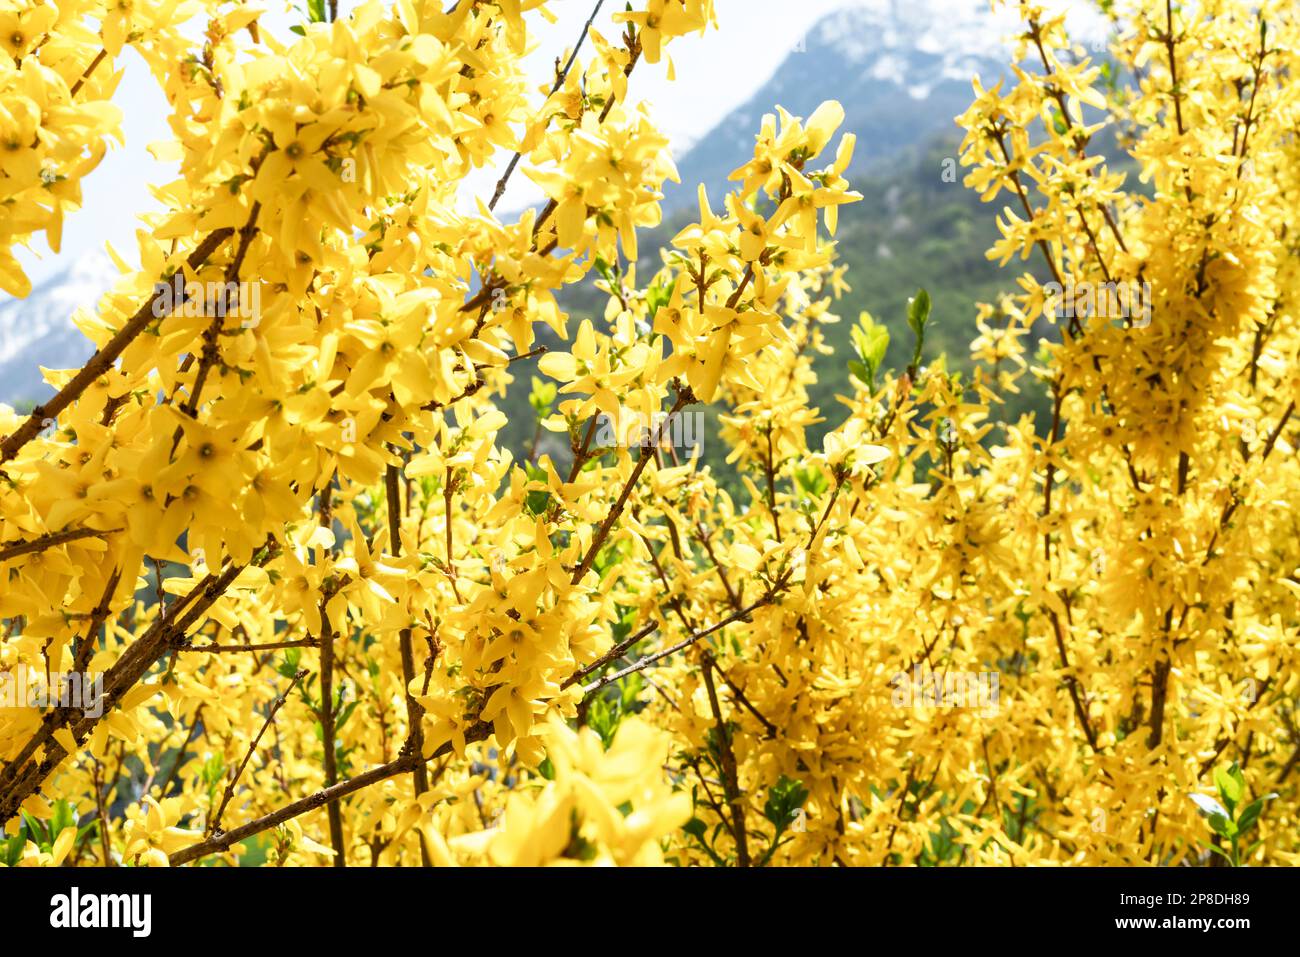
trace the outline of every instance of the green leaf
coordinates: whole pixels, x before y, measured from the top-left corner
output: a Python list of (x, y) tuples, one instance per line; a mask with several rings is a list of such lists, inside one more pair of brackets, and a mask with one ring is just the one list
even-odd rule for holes
[(774, 839), (763, 856), (758, 862), (758, 866), (762, 867), (768, 864), (778, 849), (794, 839), (788, 837), (783, 840)]
[(606, 750), (611, 744), (617, 720), (613, 709), (605, 698), (598, 697), (592, 701), (587, 712), (587, 726), (598, 733)]
[(874, 388), (876, 376), (882, 366), (890, 341), (889, 332), (882, 326), (876, 324), (868, 312), (862, 311), (860, 315), (858, 324), (850, 330), (850, 335), (860, 362), (851, 361), (848, 366), (853, 375), (869, 388)]
[(341, 730), (358, 706), (360, 700), (354, 700), (343, 707), (336, 720), (335, 725), (335, 732)]
[(539, 419), (544, 418), (550, 414), (557, 394), (557, 387), (554, 382), (544, 381), (535, 376), (530, 378), (532, 387), (529, 397), (530, 406)]
[(822, 471), (815, 467), (795, 467), (793, 474), (797, 484), (801, 491), (811, 497), (818, 497), (828, 489), (828, 482)]
[(717, 866), (725, 867), (726, 863), (713, 849), (706, 838), (707, 826), (703, 821), (697, 818), (693, 818), (683, 826), (683, 831), (689, 836), (694, 838), (714, 862)]
[[(525, 507), (532, 516), (544, 515), (550, 508), (552, 501), (552, 494), (547, 489), (536, 489), (526, 492)], [(544, 483), (548, 481), (548, 473), (542, 468), (529, 461), (524, 462), (525, 471), (529, 481)]]
[(1202, 842), (1205, 847), (1210, 851), (1219, 855), (1231, 864), (1232, 863), (1232, 859), (1230, 855), (1220, 848), (1212, 844)]
[(631, 713), (635, 710), (641, 694), (644, 689), (644, 679), (640, 673), (633, 673), (619, 683), (621, 690), (621, 696), (619, 704), (621, 711), (625, 714)]
[(613, 284), (616, 282), (616, 276), (611, 266), (603, 257), (597, 256), (594, 263), (594, 268), (598, 275), (608, 283)]
[(620, 544), (616, 543), (605, 546), (599, 551), (592, 566), (603, 579), (607, 571), (621, 563), (626, 556), (624, 547)]
[(652, 286), (647, 290), (646, 298), (649, 320), (653, 320), (659, 308), (668, 304), (672, 297), (672, 289), (671, 284), (665, 283)]
[(1234, 762), (1227, 768), (1216, 768), (1214, 775), (1215, 784), (1230, 816), (1245, 793), (1245, 784), (1244, 777), (1238, 765)]
[(221, 755), (212, 755), (205, 762), (201, 770), (200, 778), (206, 787), (209, 797), (215, 795), (217, 789), (222, 782), (227, 768)]
[(55, 803), (50, 823), (49, 837), (52, 841), (66, 828), (75, 826), (76, 820), (75, 813), (70, 803), (65, 799), (61, 798)]
[(283, 677), (290, 679), (294, 678), (298, 671), (298, 667), (301, 656), (301, 648), (293, 648), (285, 650), (283, 662), (279, 663), (276, 667), (277, 672)]
[(307, 10), (310, 22), (326, 22), (325, 0), (307, 0)]
[(31, 836), (31, 840), (44, 850), (48, 850), (52, 842), (52, 836), (48, 834), (44, 824), (23, 811), (21, 816), (26, 825), (28, 831)]
[(882, 366), (890, 341), (889, 332), (882, 326), (876, 326), (870, 331), (863, 354), (864, 361), (871, 373), (873, 379)]
[(793, 780), (784, 775), (771, 787), (764, 806), (763, 815), (777, 828), (778, 833), (790, 825), (797, 811), (801, 808), (809, 793), (798, 780)]
[(0, 840), (0, 862), (9, 867), (15, 867), (22, 858), (22, 851), (27, 841), (27, 828), (25, 822), (21, 822), (17, 834), (6, 839)]
[(89, 833), (93, 832), (98, 834), (98, 828), (101, 821), (97, 818), (84, 825), (78, 827), (76, 843), (80, 843)]
[(1269, 794), (1254, 801), (1244, 808), (1237, 822), (1238, 833), (1245, 834), (1256, 825), (1266, 802), (1276, 797), (1276, 794)]
[(931, 306), (930, 297), (925, 289), (921, 288), (913, 298), (909, 299), (907, 321), (916, 338), (912, 360), (909, 369), (909, 373), (914, 373), (919, 366), (923, 352), (926, 324), (930, 316)]
[(918, 337), (923, 337), (924, 329), (930, 315), (931, 305), (929, 294), (924, 288), (920, 288), (915, 296), (909, 299), (907, 319), (909, 326)]

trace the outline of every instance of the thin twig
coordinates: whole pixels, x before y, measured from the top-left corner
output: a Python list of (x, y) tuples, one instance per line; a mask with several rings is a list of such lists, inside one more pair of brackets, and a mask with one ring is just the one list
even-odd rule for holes
[[(598, 0), (590, 16), (584, 25), (563, 69), (558, 72), (548, 98), (556, 93), (564, 83), (591, 28), (605, 0)], [(508, 182), (521, 158), (521, 152), (515, 152), (504, 173), (496, 185), (493, 195), (488, 204), (488, 210), (494, 210), (505, 191)]]
[(603, 687), (628, 675), (642, 670), (655, 662), (667, 657), (716, 632), (726, 626), (739, 620), (747, 619), (752, 612), (772, 602), (777, 591), (789, 585), (784, 583), (772, 589), (763, 597), (746, 607), (730, 615), (704, 630), (691, 634), (685, 639), (671, 646), (642, 659), (624, 669), (606, 676), (583, 688), (584, 697), (589, 696)]
[(651, 450), (659, 444), (664, 426), (686, 405), (696, 400), (690, 388), (682, 388), (667, 418), (656, 426), (653, 435), (641, 446), (641, 456), (615, 502), (596, 533), (584, 557), (571, 578), (572, 585), (578, 585), (590, 569), (596, 557), (622, 512), (633, 489), (653, 455)]
[(562, 690), (581, 680), (600, 668), (621, 657), (634, 645), (658, 629), (658, 622), (651, 621), (647, 625), (618, 644), (596, 661), (580, 670), (563, 681), (560, 686)]
[(321, 647), (321, 642), (315, 639), (308, 638), (304, 639), (252, 644), (218, 644), (190, 645), (177, 649), (182, 652), (226, 653), (259, 652), (294, 648)]
[(228, 804), (232, 798), (238, 781), (252, 757), (264, 733), (274, 720), (277, 713), (284, 704), (301, 679), (307, 675), (307, 669), (302, 669), (297, 672), (290, 684), (272, 705), (259, 731), (250, 743), (243, 760), (238, 769), (230, 778), (217, 811), (207, 825), (207, 835), (210, 836), (220, 830), (220, 821)]

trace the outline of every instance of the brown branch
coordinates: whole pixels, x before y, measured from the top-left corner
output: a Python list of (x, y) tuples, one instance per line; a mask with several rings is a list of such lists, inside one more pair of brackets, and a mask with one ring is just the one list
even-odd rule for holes
[(898, 826), (902, 822), (904, 813), (906, 809), (906, 801), (915, 778), (916, 767), (914, 763), (909, 766), (907, 777), (901, 792), (899, 808), (895, 815), (896, 819), (891, 825), (885, 850), (885, 856), (881, 866), (889, 866), (892, 847)]
[[(496, 289), (502, 288), (502, 284), (495, 280), (491, 282), (485, 282), (479, 292), (461, 307), (461, 311), (471, 312), (477, 308), (484, 307), (493, 297)], [(543, 227), (558, 207), (558, 201), (550, 199), (543, 207), (533, 224), (532, 236), (534, 247), (541, 236)], [(624, 77), (629, 76), (639, 59), (641, 48), (639, 41), (629, 28), (625, 41), (630, 54), (629, 62), (624, 68)], [(603, 123), (617, 101), (612, 94), (607, 100), (597, 120), (598, 124)], [(558, 234), (537, 250), (538, 255), (546, 256), (558, 246)], [(486, 312), (480, 318), (475, 334), (481, 328)]]
[[(688, 633), (695, 630), (695, 626), (686, 613), (680, 595), (674, 594), (663, 567), (649, 539), (643, 533), (641, 537), (646, 549), (653, 567), (662, 585), (671, 606), (676, 613), (684, 628)], [(634, 516), (638, 517), (634, 511)]]
[[(189, 746), (192, 742), (201, 724), (203, 706), (201, 704), (196, 711), (185, 738), (178, 750), (167, 777), (163, 781), (160, 787), (159, 795), (164, 797), (176, 778)], [(153, 775), (141, 790), (142, 794), (148, 794), (153, 785)], [(164, 756), (160, 751), (159, 760)]]
[[(218, 342), (221, 329), (224, 324), (226, 308), (213, 310), (218, 313), (203, 333), (203, 346), (194, 384), (186, 401), (181, 408), (182, 412), (192, 418), (196, 417), (201, 400), (201, 394), (208, 374), (219, 358)], [(261, 203), (256, 201), (252, 205), (248, 218), (239, 232), (239, 242), (236, 253), (225, 272), (224, 280), (227, 285), (236, 282), (249, 246), (256, 231), (256, 225), (261, 209)], [(178, 428), (173, 444), (173, 451), (179, 440), (182, 431)], [(260, 164), (260, 159), (254, 162), (254, 171)]]
[(0, 563), (22, 555), (41, 551), (86, 538), (103, 537), (120, 532), (121, 528), (104, 530), (85, 528), (75, 528), (44, 534), (30, 541), (0, 546)]
[(692, 634), (682, 641), (642, 659), (618, 672), (604, 676), (597, 681), (583, 688), (585, 699), (603, 687), (628, 675), (642, 670), (655, 662), (667, 657), (730, 624), (740, 620), (748, 620), (748, 616), (754, 611), (772, 602), (777, 592), (788, 586), (788, 572), (766, 595), (750, 605), (733, 613), (710, 627)]
[(95, 651), (97, 643), (97, 634), (106, 621), (111, 611), (112, 598), (120, 582), (121, 576), (121, 568), (115, 568), (106, 585), (100, 600), (96, 607), (92, 610), (89, 624), (74, 656), (73, 673), (84, 672)]
[(1171, 76), (1171, 93), (1174, 103), (1177, 128), (1180, 135), (1186, 134), (1181, 109), (1181, 93), (1179, 86), (1175, 47), (1176, 43), (1173, 36), (1172, 13), (1172, 0), (1166, 0), (1166, 32), (1162, 38), (1167, 50)]
[(652, 621), (641, 629), (613, 647), (611, 650), (591, 664), (583, 668), (563, 681), (560, 686), (562, 690), (578, 682), (600, 668), (621, 657), (633, 646), (658, 629), (658, 622)]
[[(1064, 680), (1066, 681), (1076, 714), (1091, 750), (1096, 752), (1098, 748), (1097, 741), (1081, 696), (1079, 680), (1072, 674), (1066, 673)], [(1057, 611), (1049, 608), (1049, 615), (1062, 668), (1068, 672), (1071, 667), (1066, 650), (1062, 626)]]
[(458, 603), (464, 604), (464, 600), (459, 592), (457, 571), (454, 562), (454, 555), (453, 498), (456, 488), (453, 470), (449, 465), (446, 469), (443, 493), (444, 503), (444, 537), (445, 559), (448, 577), (455, 597)]
[[(448, 408), (452, 405), (479, 392), (487, 383), (484, 371), (500, 366), (474, 365), (475, 380), (463, 390), (445, 403), (430, 401), (422, 407), (422, 411), (436, 411)], [(548, 347), (540, 346), (528, 352), (509, 357), (506, 362), (507, 366), (516, 362), (539, 356), (548, 352)]]
[[(702, 524), (697, 526), (696, 532), (697, 538), (703, 546), (712, 564), (717, 572), (729, 602), (733, 609), (741, 608), (741, 598), (732, 587), (722, 564), (718, 560), (711, 545), (711, 538)], [(775, 520), (775, 511), (773, 515)]]
[(86, 68), (74, 84), (69, 91), (69, 96), (74, 97), (100, 64), (107, 56), (107, 49), (101, 49)]
[[(1004, 132), (994, 131), (996, 141), (1007, 165), (1007, 173), (1013, 184), (1022, 204), (1025, 213), (1031, 223), (1037, 216), (1029, 201), (1027, 193), (1021, 181), (1018, 171), (1011, 169), (1012, 157), (1005, 143)], [(1055, 281), (1064, 289), (1065, 284), (1045, 239), (1039, 238), (1036, 242), (1046, 261)]]
[(588, 425), (587, 430), (580, 446), (572, 448), (574, 456), (566, 484), (572, 484), (577, 478), (586, 463), (591, 457), (590, 447), (595, 433), (599, 415), (593, 415)]
[[(107, 343), (92, 356), (75, 376), (50, 400), (35, 407), (22, 425), (0, 442), (0, 466), (9, 461), (45, 427), (46, 421), (56, 419), (59, 414), (80, 397), (89, 386), (103, 376), (130, 343), (142, 333), (154, 319), (154, 307), (165, 293), (155, 292)], [(196, 271), (203, 266), (220, 245), (234, 233), (233, 227), (222, 227), (208, 234), (188, 256), (186, 262), (191, 271)]]
[(252, 652), (260, 652), (293, 648), (320, 647), (322, 643), (315, 639), (310, 638), (305, 639), (249, 644), (221, 644), (187, 645), (176, 650), (184, 652), (229, 653)]
[(230, 776), (221, 801), (214, 816), (207, 824), (206, 835), (210, 836), (220, 830), (220, 822), (226, 808), (233, 797), (235, 788), (239, 779), (246, 768), (267, 728), (273, 723), (275, 716), (299, 682), (308, 672), (304, 669), (297, 672), (290, 684), (272, 705), (261, 727), (249, 745), (243, 760), (236, 772)]
[[(1052, 81), (1046, 89), (1056, 102), (1068, 132), (1075, 135), (1076, 127), (1069, 113), (1062, 88)], [(1049, 63), (1044, 46), (1041, 41), (1041, 25), (1036, 18), (1029, 18), (1029, 33), (1037, 49), (1044, 69), (1049, 76), (1053, 71)], [(1117, 244), (1122, 251), (1127, 252), (1128, 248), (1108, 207), (1099, 202), (1098, 206)], [(1081, 208), (1076, 205), (1076, 209), (1088, 233), (1103, 271), (1109, 275), (1092, 231), (1083, 215)], [(1075, 136), (1075, 154), (1081, 159), (1086, 158), (1087, 154), (1082, 142)], [(1094, 179), (1097, 175), (1093, 166), (1087, 166), (1087, 173), (1090, 179)]]
[(766, 433), (766, 457), (763, 464), (766, 478), (767, 502), (772, 519), (776, 539), (779, 544), (782, 540), (779, 516), (777, 510), (775, 487), (776, 481), (773, 440), (772, 436), (773, 425), (770, 421)]
[[(334, 636), (328, 612), (328, 605), (334, 594), (333, 587), (322, 593), (319, 609), (321, 623), (320, 654), (321, 695), (320, 718), (322, 730), (324, 783), (327, 788), (337, 783), (336, 726), (336, 713), (333, 688)], [(338, 802), (333, 801), (326, 805), (331, 844), (335, 852), (333, 865), (340, 868), (346, 867), (346, 847), (344, 839), (341, 808)], [(319, 491), (319, 523), (322, 528), (333, 529), (332, 499), (335, 476), (333, 472), (324, 488)]]
[(703, 656), (707, 663), (711, 665), (720, 677), (732, 692), (735, 699), (761, 723), (766, 731), (768, 738), (775, 739), (779, 733), (778, 727), (761, 714), (740, 689), (727, 675), (710, 652), (706, 651)]
[[(185, 864), (212, 853), (224, 851), (250, 837), (381, 781), (413, 770), (431, 760), (450, 754), (453, 749), (450, 742), (440, 746), (427, 760), (414, 753), (405, 753), (392, 761), (291, 803), (242, 826), (212, 837), (171, 854), (168, 860), (172, 867)], [(477, 722), (465, 730), (465, 742), (472, 743), (482, 741), (491, 735), (493, 728), (490, 723)]]
[(1056, 379), (1052, 384), (1053, 404), (1052, 422), (1045, 453), (1046, 464), (1044, 486), (1044, 504), (1043, 509), (1044, 529), (1043, 544), (1046, 573), (1050, 579), (1051, 543), (1050, 529), (1046, 527), (1052, 511), (1052, 497), (1055, 475), (1055, 469), (1051, 460), (1052, 448), (1058, 443), (1061, 418), (1061, 409), (1063, 398), (1060, 379)]
[[(1202, 567), (1214, 558), (1217, 543), (1222, 532), (1226, 529), (1242, 500), (1234, 496), (1225, 506), (1221, 514), (1218, 526), (1213, 533), (1202, 562)], [(1262, 452), (1261, 461), (1266, 461), (1271, 454), (1285, 426), (1295, 411), (1295, 402), (1293, 399), (1284, 412), (1278, 424), (1267, 438)], [(1243, 457), (1248, 461), (1250, 456), (1248, 450)]]
[(724, 824), (728, 823), (726, 811), (713, 792), (709, 784), (718, 782), (711, 782), (701, 769), (699, 758), (692, 755), (685, 757), (703, 786), (704, 793), (707, 801)]
[(633, 489), (653, 455), (652, 449), (658, 446), (664, 426), (686, 405), (696, 400), (687, 386), (680, 391), (667, 418), (656, 426), (653, 434), (641, 447), (641, 454), (636, 466), (623, 487), (614, 505), (604, 519), (584, 557), (571, 578), (571, 584), (578, 585), (590, 569), (598, 553), (624, 509)]
[(731, 831), (736, 843), (738, 866), (750, 867), (748, 848), (745, 809), (739, 786), (738, 772), (729, 729), (722, 715), (712, 674), (712, 658), (706, 655), (704, 659), (703, 676), (710, 705), (714, 718), (723, 773), (724, 792), (731, 811)]
[[(1201, 764), (1198, 771), (1197, 778), (1203, 776), (1214, 764), (1223, 752), (1233, 740), (1233, 736), (1224, 736), (1217, 741), (1213, 755)], [(1246, 708), (1247, 712), (1254, 709), (1257, 704), (1261, 701), (1272, 683), (1274, 678), (1270, 677), (1263, 682), (1254, 698)], [(1291, 761), (1294, 762), (1294, 755)], [(1278, 784), (1282, 783), (1280, 779)]]
[[(189, 630), (225, 592), (246, 566), (235, 564), (216, 576), (209, 574), (181, 599), (168, 608), (168, 613), (157, 618), (140, 638), (127, 648), (105, 675), (100, 716), (85, 716), (70, 727), (74, 742), (79, 743), (116, 707), (123, 696), (169, 651), (182, 646)], [(0, 773), (0, 823), (8, 821), (68, 754), (53, 737), (54, 732), (72, 722), (74, 712), (65, 709), (48, 713), (41, 726)], [(254, 561), (260, 567), (278, 551), (278, 544), (271, 542)], [(44, 757), (32, 764), (27, 763), (42, 745), (45, 749)]]
[[(563, 85), (592, 26), (605, 0), (598, 0), (590, 16), (584, 25), (563, 69), (558, 71), (548, 97), (553, 96)], [(493, 195), (488, 205), (488, 210), (494, 210), (505, 191), (508, 182), (521, 158), (521, 152), (515, 152), (504, 173), (496, 185)], [(558, 66), (558, 56), (556, 60)]]
[[(408, 722), (407, 738), (402, 751), (419, 757), (423, 751), (422, 707), (412, 693), (411, 686), (415, 679), (414, 654), (412, 644), (412, 630), (408, 626), (399, 632), (399, 644)], [(396, 465), (388, 464), (385, 475), (390, 551), (395, 558), (401, 555), (400, 526), (403, 514), (399, 490), (399, 470)], [(428, 791), (427, 768), (421, 759), (413, 768), (413, 787), (417, 797)], [(425, 843), (422, 839), (420, 843), (423, 866), (432, 866)], [(447, 522), (450, 529), (450, 514)]]
[(1274, 430), (1269, 435), (1263, 448), (1261, 461), (1266, 461), (1273, 450), (1285, 426), (1294, 412), (1296, 405), (1295, 400), (1291, 400)]
[(98, 829), (104, 868), (116, 866), (111, 854), (111, 836), (109, 832), (109, 820), (105, 800), (106, 796), (116, 784), (116, 780), (110, 783), (108, 789), (104, 790), (100, 773), (101, 765), (97, 758), (91, 757), (91, 768), (92, 784), (98, 819)]
[[(1052, 448), (1059, 440), (1062, 400), (1061, 382), (1057, 380), (1053, 384), (1053, 419), (1046, 451), (1047, 462), (1044, 489), (1044, 507), (1043, 516), (1045, 524), (1043, 539), (1045, 570), (1048, 588), (1051, 588), (1051, 531), (1045, 525), (1051, 514), (1055, 470), (1050, 458)], [(1065, 641), (1064, 629), (1057, 611), (1050, 606), (1046, 607), (1054, 635), (1062, 669), (1066, 671), (1065, 679), (1078, 720), (1092, 751), (1097, 752), (1097, 743), (1080, 690), (1079, 678), (1068, 672), (1071, 667)]]

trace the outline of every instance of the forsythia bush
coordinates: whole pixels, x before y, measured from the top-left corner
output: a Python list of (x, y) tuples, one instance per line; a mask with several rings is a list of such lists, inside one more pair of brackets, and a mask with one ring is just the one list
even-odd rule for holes
[[(102, 675), (94, 707), (0, 707), (0, 847), (5, 863), (541, 864), (552, 863), (779, 865), (1208, 863), (1229, 848), (1200, 814), (1214, 785), (1250, 835), (1242, 863), (1299, 864), (1300, 596), (1295, 402), (1300, 395), (1296, 213), (1300, 211), (1300, 22), (1290, 1), (1116, 2), (1108, 57), (1071, 47), (1062, 19), (1024, 2), (1012, 81), (976, 91), (962, 124), (966, 184), (1007, 207), (993, 258), (1036, 257), (1014, 293), (980, 309), (970, 375), (923, 356), (927, 297), (910, 305), (917, 347), (904, 371), (885, 367), (886, 334), (864, 315), (855, 329), (854, 391), (838, 409), (810, 409), (806, 390), (844, 279), (832, 242), (854, 146), (838, 104), (766, 117), (726, 196), (707, 196), (657, 264), (638, 258), (637, 229), (660, 223), (661, 184), (677, 177), (666, 138), (628, 98), (638, 63), (664, 60), (674, 39), (715, 26), (711, 0), (641, 1), (536, 91), (520, 63), (546, 10), (542, 0), (370, 1), (343, 15), (315, 0), (296, 36), (274, 38), (255, 6), (214, 0), (0, 0), (0, 287), (20, 297), (30, 288), (12, 249), (41, 233), (57, 248), (62, 219), (119, 129), (115, 64), (132, 47), (165, 91), (181, 178), (157, 190), (168, 209), (139, 230), (139, 262), (78, 326), (99, 349), (83, 369), (46, 373), (58, 395), (24, 416), (0, 405), (0, 666), (6, 676)], [(497, 444), (512, 362), (542, 354), (534, 407), (570, 453), (519, 461)], [(662, 415), (717, 402), (743, 495), (663, 441)], [(550, 200), (513, 221), (494, 212), (507, 180), (466, 214), (462, 181), (504, 151)], [(1062, 304), (1072, 291), (1115, 283), (1150, 289), (1150, 311), (1137, 317)], [(1002, 396), (1031, 388), (1051, 395), (1051, 421), (991, 424)], [(569, 316), (556, 294), (586, 280), (605, 292), (604, 315)], [(948, 676), (981, 678), (981, 707), (952, 707)], [(1092, 141), (1112, 131), (1135, 164), (1116, 172)], [(835, 422), (820, 449), (807, 447), (809, 428)]]

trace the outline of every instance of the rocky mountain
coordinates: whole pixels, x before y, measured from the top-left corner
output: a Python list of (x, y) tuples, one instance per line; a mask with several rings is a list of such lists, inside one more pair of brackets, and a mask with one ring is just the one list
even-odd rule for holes
[(73, 323), (72, 317), (77, 308), (93, 308), (101, 295), (109, 289), (119, 274), (106, 254), (98, 253), (77, 261), (67, 270), (34, 287), (28, 297), (21, 299), (4, 298), (0, 303), (0, 401), (9, 404), (39, 401), (53, 391), (43, 381), (40, 368), (72, 368), (78, 366), (93, 353), (94, 347)]
[[(762, 118), (779, 104), (795, 115), (808, 115), (824, 99), (839, 99), (847, 114), (842, 130), (857, 133), (857, 144), (851, 177), (896, 177), (899, 189), (962, 189), (959, 184), (941, 184), (938, 164), (918, 184), (915, 167), (922, 157), (937, 164), (933, 143), (946, 140), (945, 156), (955, 156), (953, 119), (971, 102), (970, 78), (978, 73), (987, 84), (1003, 74), (1007, 52), (1002, 40), (1015, 24), (990, 14), (986, 0), (859, 0), (858, 4), (829, 15), (793, 43), (792, 52), (746, 103), (724, 118), (679, 161), (682, 183), (665, 196), (666, 219), (695, 206), (696, 183), (706, 183), (717, 207), (726, 188), (728, 173), (748, 157)], [(48, 394), (38, 367), (66, 368), (79, 365), (92, 349), (70, 320), (77, 306), (91, 307), (112, 282), (115, 272), (106, 258), (98, 254), (41, 284), (24, 300), (0, 299), (0, 403), (36, 402)], [(906, 249), (899, 235), (873, 235), (870, 244), (846, 242), (844, 252), (866, 258), (867, 262), (850, 262), (851, 271), (871, 284), (871, 271), (893, 248)], [(845, 239), (851, 239), (861, 212), (845, 212)], [(977, 258), (982, 257), (981, 235), (969, 250)], [(886, 205), (889, 216), (897, 219), (895, 200)]]
[(678, 163), (683, 185), (668, 184), (667, 207), (695, 204), (697, 183), (706, 183), (711, 196), (722, 196), (729, 172), (749, 156), (764, 114), (774, 113), (777, 104), (795, 115), (807, 116), (825, 99), (839, 100), (847, 113), (841, 131), (857, 134), (854, 170), (869, 169), (931, 139), (938, 132), (954, 130), (954, 118), (968, 107), (972, 96), (971, 78), (978, 74), (988, 84), (1004, 74), (1007, 51), (1001, 38), (1014, 26), (1003, 16), (991, 16), (985, 0), (874, 0), (827, 15), (796, 43), (784, 62), (747, 102), (727, 116)]

